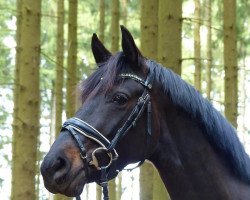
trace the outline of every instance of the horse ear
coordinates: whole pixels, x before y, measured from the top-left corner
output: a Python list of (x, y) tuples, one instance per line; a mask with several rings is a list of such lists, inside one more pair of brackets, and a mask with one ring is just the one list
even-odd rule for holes
[(92, 52), (94, 56), (95, 60), (97, 64), (100, 63), (106, 62), (112, 55), (105, 47), (99, 39), (95, 33), (94, 33), (92, 37), (91, 44)]
[(140, 62), (142, 57), (141, 53), (137, 47), (131, 34), (125, 27), (121, 25), (122, 39), (122, 48), (126, 58), (133, 64), (137, 66), (140, 66)]

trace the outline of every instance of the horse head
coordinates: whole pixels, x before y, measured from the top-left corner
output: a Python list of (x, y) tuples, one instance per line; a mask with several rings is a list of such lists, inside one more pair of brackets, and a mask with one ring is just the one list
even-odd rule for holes
[(155, 99), (152, 95), (153, 78), (144, 58), (138, 49), (132, 36), (126, 28), (121, 25), (122, 39), (122, 51), (112, 55), (104, 46), (94, 33), (91, 44), (94, 57), (97, 64), (98, 68), (91, 76), (80, 84), (82, 104), (73, 118), (69, 119), (65, 122), (59, 135), (51, 147), (42, 164), (41, 170), (46, 188), (53, 193), (61, 193), (68, 196), (76, 196), (81, 193), (85, 184), (92, 182), (102, 183), (113, 178), (127, 165), (131, 163), (142, 162), (150, 156), (159, 137), (156, 122), (157, 114), (152, 111), (152, 107), (156, 106)]

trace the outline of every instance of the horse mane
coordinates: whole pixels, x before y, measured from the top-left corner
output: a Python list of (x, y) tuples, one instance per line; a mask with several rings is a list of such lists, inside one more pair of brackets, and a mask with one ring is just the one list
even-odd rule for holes
[[(237, 136), (236, 130), (232, 126), (212, 105), (208, 100), (203, 97), (195, 88), (186, 82), (178, 75), (174, 73), (169, 69), (166, 68), (152, 60), (145, 60), (145, 64), (146, 64), (150, 73), (154, 74), (154, 80), (161, 83), (164, 94), (168, 95), (173, 104), (186, 112), (190, 117), (199, 122), (201, 127), (205, 130), (204, 133), (212, 145), (222, 153), (224, 157), (228, 160), (234, 173), (242, 180), (250, 184), (250, 159), (243, 147)], [(126, 60), (123, 52), (119, 52), (104, 63), (100, 64), (100, 67), (90, 76), (80, 84), (81, 96), (83, 103), (86, 98), (95, 95), (100, 92), (107, 92), (116, 82), (117, 75), (121, 73), (133, 73), (133, 72)]]
[(199, 122), (203, 129), (207, 137), (213, 146), (220, 151), (229, 162), (234, 172), (240, 179), (246, 181), (244, 182), (250, 183), (250, 159), (248, 155), (245, 151), (237, 135), (235, 128), (214, 108), (210, 102), (206, 99), (192, 86), (186, 82), (178, 75), (174, 73), (170, 70), (151, 60), (148, 60), (147, 63), (151, 72), (154, 73), (155, 81), (156, 81), (162, 84), (162, 88), (165, 94), (167, 94), (171, 100), (173, 104), (182, 109), (191, 117), (195, 120)]

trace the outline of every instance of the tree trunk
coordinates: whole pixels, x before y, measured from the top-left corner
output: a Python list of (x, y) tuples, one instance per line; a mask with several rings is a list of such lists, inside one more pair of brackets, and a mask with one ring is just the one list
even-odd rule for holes
[(112, 179), (111, 182), (110, 180), (108, 185), (110, 186), (108, 188), (109, 192), (110, 200), (116, 200), (116, 186), (115, 179)]
[(200, 35), (200, 0), (195, 0), (195, 7), (194, 16), (195, 20), (194, 27), (194, 55), (195, 67), (194, 80), (194, 84), (197, 90), (201, 91), (201, 52)]
[(22, 0), (22, 2), (17, 2), (17, 6), (19, 10), (17, 25), (19, 29), (17, 33), (17, 45), (20, 45), (19, 54), (16, 60), (19, 71), (19, 76), (17, 75), (16, 79), (19, 83), (19, 87), (14, 91), (19, 94), (13, 95), (19, 98), (14, 102), (19, 104), (14, 108), (18, 107), (18, 111), (15, 115), (18, 120), (16, 129), (13, 135), (13, 149), (12, 172), (12, 183), (11, 200), (21, 200), (25, 199), (28, 200), (32, 200), (36, 199), (35, 183), (37, 150), (37, 143), (39, 132), (40, 100), (39, 81), (40, 44), (40, 27), (41, 5), (41, 0), (34, 1), (30, 0)]
[(212, 24), (212, 9), (211, 11), (212, 6), (212, 2), (211, 0), (207, 0), (206, 8), (207, 22), (207, 40), (206, 55), (207, 59), (206, 66), (206, 84), (207, 82), (206, 89), (206, 95), (208, 100), (211, 100), (211, 96), (212, 80), (211, 76), (212, 60)]
[(153, 198), (153, 186), (154, 182), (153, 179), (154, 175), (154, 171), (153, 167), (151, 163), (145, 162), (140, 168), (140, 176), (139, 180), (140, 188), (140, 199), (143, 200), (152, 200)]
[(144, 56), (148, 57), (149, 58), (157, 60), (157, 48), (158, 28), (158, 0), (145, 0), (141, 2), (141, 50)]
[(171, 68), (176, 74), (181, 74), (181, 43), (182, 37), (181, 39), (182, 21), (182, 0), (159, 0), (159, 7), (158, 14), (159, 18), (158, 25), (158, 61), (165, 66)]
[(119, 0), (112, 0), (112, 13), (111, 30), (111, 52), (115, 53), (116, 52), (118, 51), (119, 47)]
[(154, 179), (153, 196), (153, 200), (170, 200), (170, 197), (161, 179), (157, 170), (154, 170)]
[(117, 178), (118, 179), (117, 190), (116, 199), (119, 200), (121, 199), (122, 195), (122, 172), (120, 172)]
[(69, 9), (68, 30), (68, 50), (67, 71), (67, 76), (66, 87), (67, 91), (66, 98), (66, 114), (67, 118), (69, 118), (73, 116), (75, 112), (76, 108), (76, 94), (77, 78), (76, 74), (77, 64), (77, 7), (78, 1), (76, 0), (69, 0)]
[(226, 118), (230, 121), (235, 128), (237, 128), (237, 118), (238, 110), (237, 112), (238, 94), (238, 82), (237, 80), (238, 76), (237, 57), (237, 53), (236, 30), (236, 0), (223, 0), (224, 9), (223, 14), (223, 19), (224, 23), (223, 27), (224, 41), (224, 56), (225, 78), (225, 114)]
[(99, 3), (99, 11), (100, 15), (98, 16), (100, 16), (99, 21), (99, 37), (102, 42), (104, 42), (104, 38), (105, 22), (105, 0), (100, 0)]
[(122, 0), (122, 23), (126, 28), (127, 24), (127, 20), (128, 12), (128, 8), (127, 4), (128, 4), (127, 0)]
[(100, 187), (97, 183), (96, 186), (96, 200), (102, 200), (102, 190), (101, 185)]
[(63, 90), (62, 92), (63, 87), (64, 77), (63, 78), (64, 70), (64, 1), (60, 0), (57, 0), (57, 39), (56, 44), (57, 42), (56, 55), (56, 60), (57, 58), (56, 65), (56, 71), (55, 92), (55, 111), (56, 109), (55, 116), (55, 129), (56, 137), (59, 133), (61, 128), (62, 122), (63, 101)]
[[(141, 1), (141, 50), (143, 55), (149, 58), (157, 60), (157, 49), (158, 27), (158, 0), (143, 0), (145, 1)], [(152, 181), (154, 176), (154, 169), (153, 167), (150, 163), (146, 162), (140, 167), (140, 199), (145, 200), (152, 200), (153, 198), (153, 189), (154, 181)]]

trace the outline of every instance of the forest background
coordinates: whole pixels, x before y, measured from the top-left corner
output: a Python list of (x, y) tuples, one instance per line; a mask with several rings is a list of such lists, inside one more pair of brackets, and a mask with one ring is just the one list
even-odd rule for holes
[[(119, 25), (123, 24), (131, 31), (137, 44), (146, 56), (156, 60), (181, 75), (183, 79), (195, 86), (237, 128), (240, 138), (248, 153), (250, 152), (250, 16), (250, 2), (246, 0), (175, 0), (105, 0), (86, 0), (82, 1), (72, 0), (0, 0), (0, 130), (0, 199), (28, 199), (70, 199), (62, 196), (49, 194), (44, 187), (39, 171), (39, 167), (44, 156), (53, 142), (63, 121), (68, 117), (72, 116), (78, 104), (73, 94), (78, 81), (87, 77), (96, 67), (91, 51), (90, 42), (93, 33), (97, 33), (107, 48), (114, 52), (120, 50)], [(148, 200), (169, 199), (157, 173), (150, 163), (130, 172), (123, 171), (116, 180), (111, 182), (110, 187), (111, 200), (120, 199), (139, 199)], [(101, 198), (100, 188), (93, 183), (84, 189), (82, 196), (86, 199), (97, 200)]]

